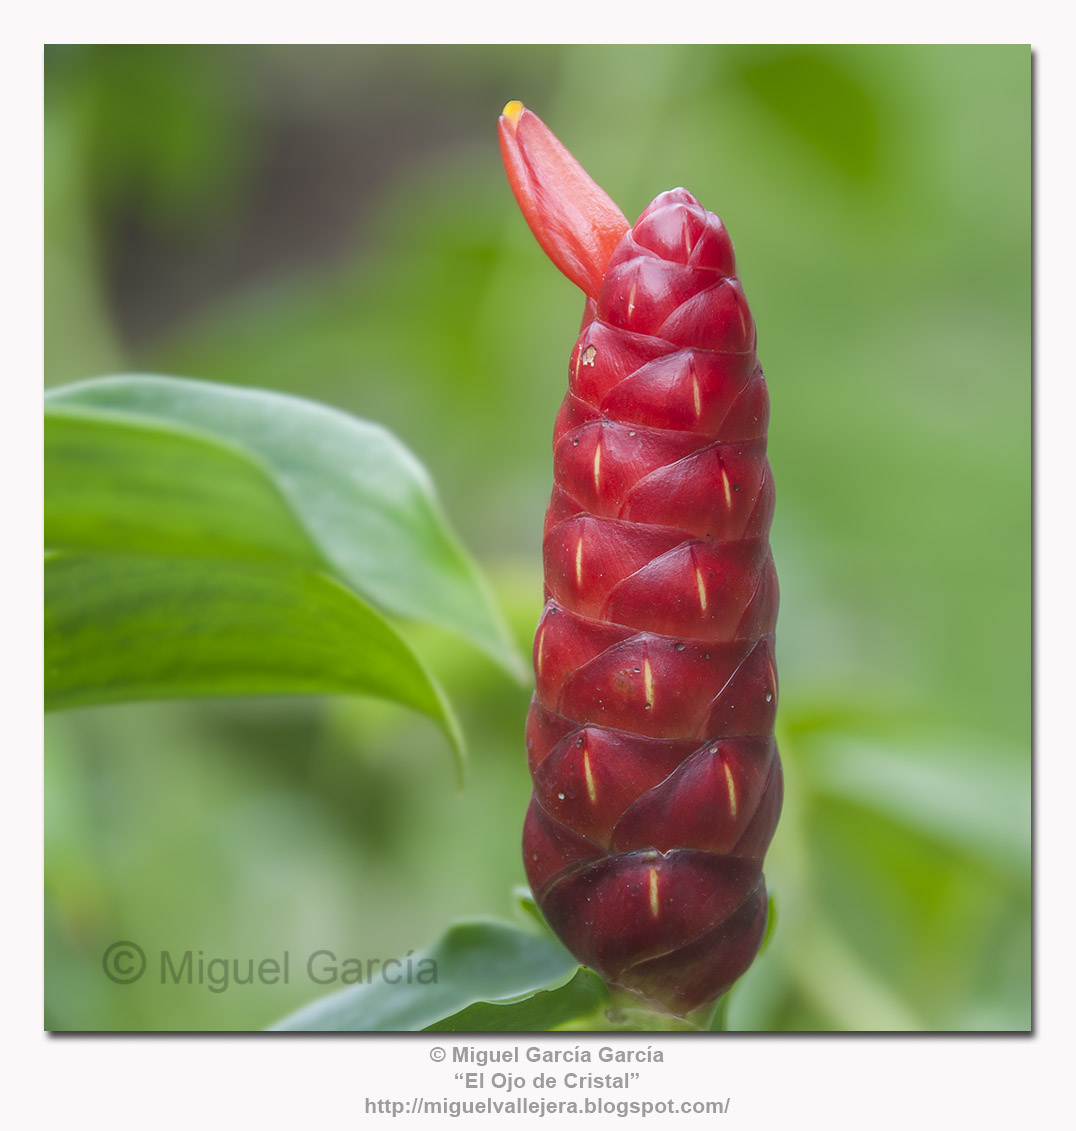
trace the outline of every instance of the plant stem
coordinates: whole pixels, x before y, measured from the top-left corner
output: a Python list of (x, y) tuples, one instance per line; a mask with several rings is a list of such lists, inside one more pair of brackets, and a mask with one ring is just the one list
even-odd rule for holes
[(609, 1001), (598, 1007), (593, 1013), (558, 1027), (560, 1031), (690, 1032), (725, 1031), (727, 995), (683, 1017), (677, 1016), (659, 1008), (651, 1006), (635, 995), (611, 988)]

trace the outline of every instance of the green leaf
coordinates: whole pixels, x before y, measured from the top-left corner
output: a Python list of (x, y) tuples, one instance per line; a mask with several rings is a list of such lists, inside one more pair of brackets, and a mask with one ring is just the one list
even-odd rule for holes
[(432, 1027), (480, 1003), (523, 997), (569, 975), (579, 964), (559, 943), (494, 921), (476, 921), (453, 925), (439, 941), (423, 952), (400, 959), (399, 982), (393, 985), (376, 976), (366, 984), (357, 984), (311, 1004), (271, 1028), (280, 1031), (417, 1031)]
[(348, 693), (378, 696), (414, 708), (434, 720), (445, 731), (458, 755), (462, 749), (459, 728), (440, 690), (398, 632), (375, 610), (335, 580), (311, 569), (253, 561), (63, 552), (46, 556), (45, 706), (55, 709), (108, 702), (192, 696), (263, 694)]
[[(249, 464), (235, 474), (249, 480), (251, 463), (260, 467), (330, 571), (387, 613), (438, 624), (465, 637), (519, 677), (524, 667), (481, 574), (452, 533), (427, 472), (410, 451), (385, 429), (324, 406), (287, 395), (167, 377), (121, 376), (94, 380), (56, 389), (47, 398), (49, 406), (79, 406), (104, 413), (115, 426), (117, 413), (145, 426), (156, 422), (220, 445), (193, 474), (195, 482), (209, 483), (209, 467), (227, 448), (245, 455)], [(131, 499), (136, 518), (144, 516), (146, 497)], [(142, 473), (142, 481), (163, 475), (161, 468)], [(237, 482), (228, 489), (251, 490), (252, 484)], [(65, 521), (68, 529), (78, 525), (69, 514)], [(100, 481), (96, 491), (107, 490), (107, 481)], [(161, 459), (175, 458), (170, 450)]]
[(517, 885), (512, 892), (513, 906), (520, 917), (531, 926), (537, 926), (542, 933), (552, 937), (556, 936), (548, 924), (529, 886), (525, 885)]
[(509, 1001), (486, 1001), (478, 1003), (427, 1027), (428, 1031), (487, 1032), (526, 1032), (549, 1031), (591, 1015), (608, 1006), (610, 999), (608, 988), (599, 976), (585, 967), (579, 967), (569, 982), (557, 987), (540, 991)]
[(46, 405), (44, 430), (46, 475), (45, 546), (67, 550), (169, 554), (275, 560), (323, 568), (320, 555), (276, 486), (259, 464), (235, 446), (175, 425), (59, 403)]
[(829, 735), (824, 748), (811, 751), (813, 786), (821, 794), (849, 800), (872, 809), (912, 829), (963, 851), (971, 850), (1002, 867), (1024, 873), (1031, 864), (1031, 801), (1030, 756), (1000, 748), (989, 740), (960, 736), (944, 738), (927, 734), (917, 736), (916, 748), (901, 748), (867, 736)]

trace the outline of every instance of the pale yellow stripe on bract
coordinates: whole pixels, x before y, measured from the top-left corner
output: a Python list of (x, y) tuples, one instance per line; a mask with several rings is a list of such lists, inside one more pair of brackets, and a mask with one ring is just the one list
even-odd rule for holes
[(583, 762), (585, 781), (588, 795), (592, 804), (596, 802), (597, 791), (595, 782), (593, 776), (589, 757), (589, 753), (584, 747)]
[(654, 702), (654, 689), (652, 672), (649, 660), (648, 658), (644, 660), (643, 670), (645, 703), (646, 709), (651, 709)]
[(730, 814), (735, 818), (737, 811), (737, 801), (735, 783), (728, 763), (723, 760), (723, 767), (728, 789)]
[(601, 457), (602, 448), (599, 442), (595, 449), (593, 465), (593, 474), (595, 490), (597, 492), (599, 488)]
[(582, 562), (583, 540), (581, 535), (577, 544), (575, 559), (577, 585), (581, 586), (582, 580)]
[(653, 917), (658, 918), (660, 908), (659, 899), (659, 879), (657, 869), (652, 867), (649, 872), (649, 895), (650, 909)]
[(731, 487), (727, 472), (723, 466), (721, 472), (721, 476), (726, 504), (730, 509), (732, 505)]
[(701, 610), (705, 612), (707, 608), (707, 599), (704, 581), (701, 569), (697, 567), (696, 572), (697, 585), (698, 589)]
[(738, 308), (739, 317), (741, 322), (742, 332), (745, 338), (750, 335), (750, 324), (748, 320), (748, 315), (746, 303), (740, 303)]

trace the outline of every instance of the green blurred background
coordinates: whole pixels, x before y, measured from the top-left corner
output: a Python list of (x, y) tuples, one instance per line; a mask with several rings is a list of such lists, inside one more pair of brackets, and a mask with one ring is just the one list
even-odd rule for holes
[[(779, 915), (772, 943), (733, 995), (732, 1027), (767, 1030), (1013, 1030), (1031, 1025), (1030, 745), (1031, 57), (1028, 47), (319, 47), (69, 46), (46, 49), (46, 383), (116, 372), (159, 372), (290, 391), (387, 424), (427, 463), (460, 535), (485, 566), (525, 651), (541, 605), (540, 531), (551, 478), (550, 436), (583, 303), (532, 242), (503, 179), (494, 124), (503, 103), (518, 97), (544, 118), (632, 218), (659, 191), (682, 183), (722, 216), (734, 238), (773, 402), (770, 450), (779, 496), (772, 541), (782, 584), (779, 738), (787, 776), (786, 809), (765, 869)], [(510, 918), (528, 786), (521, 735), (528, 694), (464, 644), (429, 632), (410, 633), (457, 704), (471, 749), (469, 783), (456, 790), (450, 751), (431, 723), (384, 704), (350, 700), (245, 700), (100, 708), (50, 717), (46, 732), (46, 1027), (58, 1029), (224, 1029), (264, 1027), (317, 994), (303, 977), (286, 986), (114, 985), (102, 975), (101, 952), (116, 939), (208, 957), (392, 956), (427, 946), (450, 921), (477, 913)]]

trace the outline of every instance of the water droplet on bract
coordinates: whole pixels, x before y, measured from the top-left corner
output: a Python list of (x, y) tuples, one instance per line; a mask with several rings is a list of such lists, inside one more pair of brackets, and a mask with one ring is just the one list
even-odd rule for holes
[(578, 446), (579, 442), (579, 438), (574, 438), (572, 442), (573, 446)]
[(681, 642), (674, 645), (676, 651), (683, 651), (686, 647), (684, 643)]
[(565, 798), (565, 793), (561, 792), (560, 791), (557, 795), (558, 799), (563, 801)]
[(765, 694), (765, 701), (768, 703), (772, 701), (773, 695), (771, 691), (767, 691)]

